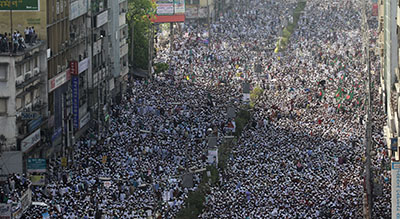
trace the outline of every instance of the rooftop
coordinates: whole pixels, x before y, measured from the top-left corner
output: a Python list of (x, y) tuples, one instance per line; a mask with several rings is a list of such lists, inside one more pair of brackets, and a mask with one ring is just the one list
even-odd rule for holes
[(0, 56), (10, 56), (11, 54), (14, 56), (19, 56), (24, 55), (39, 47), (45, 42), (37, 38), (36, 35), (32, 37), (33, 36), (29, 36), (23, 37), (22, 35), (16, 36), (13, 35), (13, 41), (11, 41), (10, 37), (2, 34), (0, 34)]

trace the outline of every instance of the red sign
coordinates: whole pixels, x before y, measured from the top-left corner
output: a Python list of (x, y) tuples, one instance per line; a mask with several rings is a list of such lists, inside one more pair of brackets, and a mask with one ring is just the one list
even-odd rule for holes
[(378, 4), (374, 3), (372, 6), (372, 16), (378, 16)]
[(174, 14), (176, 15), (166, 16), (159, 16), (155, 15), (153, 19), (150, 19), (155, 23), (163, 23), (180, 22), (185, 22), (185, 15), (183, 14)]
[(70, 61), (69, 63), (69, 67), (70, 75), (78, 75), (78, 62), (76, 61)]

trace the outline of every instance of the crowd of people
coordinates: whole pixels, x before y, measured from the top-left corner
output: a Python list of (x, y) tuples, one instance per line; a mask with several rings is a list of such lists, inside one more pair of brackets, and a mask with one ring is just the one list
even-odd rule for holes
[[(121, 104), (112, 106), (110, 119), (104, 132), (85, 136), (75, 144), (73, 156), (67, 167), (62, 167), (60, 160), (49, 172), (46, 187), (33, 187), (33, 201), (46, 203), (49, 207), (33, 206), (25, 214), (25, 218), (33, 218), (46, 213), (52, 218), (141, 218), (152, 215), (161, 218), (173, 218), (184, 205), (189, 191), (196, 189), (200, 181), (200, 173), (194, 174), (194, 188), (182, 188), (182, 176), (189, 170), (198, 170), (207, 166), (207, 136), (212, 132), (221, 137), (228, 132), (227, 126), (231, 121), (227, 116), (227, 108), (232, 107), (238, 110), (243, 103), (242, 85), (245, 81), (250, 83), (252, 88), (259, 87), (264, 90), (252, 110), (252, 119), (234, 147), (226, 171), (220, 172), (219, 183), (211, 188), (212, 192), (206, 198), (205, 207), (199, 218), (363, 218), (364, 170), (365, 103), (365, 66), (362, 61), (360, 1), (308, 1), (303, 13), (286, 49), (282, 51), (274, 50), (285, 18), (290, 17), (297, 4), (295, 0), (275, 1), (253, 0), (245, 8), (237, 2), (208, 28), (197, 24), (184, 26), (173, 43), (173, 54), (166, 48), (159, 48), (155, 62), (166, 59), (171, 65), (169, 71), (156, 76), (150, 81), (133, 81)], [(382, 133), (385, 118), (377, 91), (378, 79), (374, 77), (373, 94), (373, 131), (375, 155), (373, 159), (374, 180), (384, 188), (382, 194), (374, 198), (374, 218), (390, 218), (390, 176), (383, 166), (389, 160)], [(372, 53), (372, 71), (379, 72), (379, 59)], [(372, 48), (376, 36), (373, 26), (370, 32)], [(262, 65), (261, 73), (254, 73), (254, 65)]]
[[(241, 55), (251, 57), (238, 64), (261, 62), (267, 73), (263, 79), (259, 80), (260, 75), (248, 75), (253, 84), (264, 88), (263, 94), (257, 103), (253, 112), (253, 121), (241, 137), (239, 142), (233, 151), (229, 170), (221, 175), (220, 185), (213, 188), (206, 202), (206, 207), (201, 216), (203, 218), (363, 218), (365, 186), (363, 167), (364, 163), (365, 110), (366, 68), (362, 61), (361, 15), (359, 10), (361, 2), (347, 1), (323, 1), (308, 1), (303, 14), (286, 50), (282, 52), (273, 53), (260, 57), (249, 46), (239, 49)], [(373, 129), (375, 157), (373, 163), (375, 186), (383, 186), (382, 194), (375, 194), (374, 201), (373, 218), (390, 218), (390, 186), (389, 173), (384, 167), (384, 163), (390, 162), (386, 145), (383, 139), (383, 124), (386, 120), (382, 112), (382, 105), (378, 92), (378, 76), (374, 74), (372, 85), (373, 91)], [(245, 36), (240, 38), (242, 45), (251, 42), (260, 33), (244, 32)], [(378, 73), (380, 64), (377, 57), (372, 53), (371, 58), (372, 71)], [(241, 32), (228, 27), (229, 32), (216, 36), (216, 38), (237, 34)], [(370, 47), (373, 48), (377, 37), (372, 24)], [(239, 15), (240, 27), (253, 22), (245, 16), (243, 21)], [(227, 53), (230, 58), (235, 52), (234, 46)], [(247, 14), (251, 14), (254, 8), (263, 8), (253, 5)], [(256, 17), (262, 19), (267, 16)]]
[(34, 26), (29, 27), (26, 27), (24, 31), (24, 35), (21, 34), (17, 29), (13, 34), (5, 32), (4, 34), (0, 34), (0, 52), (10, 52), (10, 51), (14, 53), (18, 52), (23, 51), (26, 49), (27, 45), (31, 45), (36, 42), (37, 38), (37, 35)]

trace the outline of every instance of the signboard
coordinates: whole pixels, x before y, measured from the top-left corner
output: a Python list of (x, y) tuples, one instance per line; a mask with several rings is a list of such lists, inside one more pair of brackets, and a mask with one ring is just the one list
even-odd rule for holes
[(71, 2), (70, 6), (69, 19), (70, 20), (72, 20), (86, 13), (88, 9), (87, 0), (76, 0), (78, 1)]
[(79, 74), (88, 69), (89, 65), (89, 58), (87, 58), (83, 59), (83, 60), (79, 62), (78, 67), (78, 74)]
[(33, 146), (40, 141), (41, 137), (40, 133), (41, 129), (40, 128), (34, 132), (24, 139), (22, 140), (21, 145), (21, 150), (22, 152), (26, 152), (28, 150)]
[(27, 171), (30, 172), (46, 172), (46, 159), (38, 158), (28, 158), (27, 163)]
[(372, 16), (378, 16), (378, 4), (374, 3), (372, 6)]
[(400, 219), (400, 162), (392, 162), (391, 175), (391, 198), (392, 206), (391, 204), (392, 214), (392, 219)]
[(157, 10), (155, 18), (151, 20), (155, 23), (161, 23), (180, 22), (184, 22), (185, 20), (185, 1), (183, 0), (155, 0), (155, 1), (157, 5)]
[(44, 186), (45, 184), (45, 176), (43, 175), (32, 175), (28, 178), (31, 180), (32, 185), (40, 186)]
[(72, 96), (72, 103), (73, 121), (74, 128), (75, 130), (79, 129), (79, 77), (77, 76), (73, 76), (71, 80)]
[(79, 126), (80, 124), (80, 129), (86, 125), (90, 120), (90, 113), (86, 113), (80, 120)]
[(51, 92), (62, 85), (69, 80), (68, 76), (67, 71), (69, 72), (69, 70), (67, 70), (61, 73), (49, 80), (49, 93)]
[(398, 138), (391, 138), (391, 148), (393, 152), (398, 151)]
[(3, 219), (9, 219), (11, 218), (11, 214), (12, 208), (11, 204), (0, 203), (0, 218)]
[(40, 7), (39, 1), (41, 0), (4, 0), (0, 1), (0, 11), (10, 11), (10, 9), (14, 11), (39, 11), (40, 9), (39, 5)]
[(32, 119), (29, 123), (28, 121), (28, 132), (31, 132), (37, 128), (42, 124), (42, 116), (40, 115), (37, 119), (33, 120)]
[(32, 120), (36, 118), (37, 118), (38, 114), (38, 112), (21, 112), (21, 120)]
[(96, 20), (96, 28), (97, 28), (107, 23), (108, 21), (108, 12), (107, 10), (101, 13), (102, 14), (97, 15)]
[(78, 75), (78, 62), (76, 61), (70, 61), (69, 64), (69, 70), (71, 75)]
[(185, 0), (175, 0), (174, 3), (174, 13), (177, 14), (185, 14)]
[(66, 157), (62, 157), (61, 160), (61, 165), (62, 167), (66, 167), (67, 165), (67, 158)]
[(158, 0), (156, 1), (157, 7), (157, 15), (173, 15), (174, 13), (174, 0)]

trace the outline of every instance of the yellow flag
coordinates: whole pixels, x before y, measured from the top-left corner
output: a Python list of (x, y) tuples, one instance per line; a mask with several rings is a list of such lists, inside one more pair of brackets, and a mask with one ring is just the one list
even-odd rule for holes
[(279, 48), (277, 46), (276, 49), (275, 48), (274, 52), (277, 53), (279, 52)]
[(187, 77), (186, 75), (186, 79), (189, 81), (190, 80), (188, 75)]

